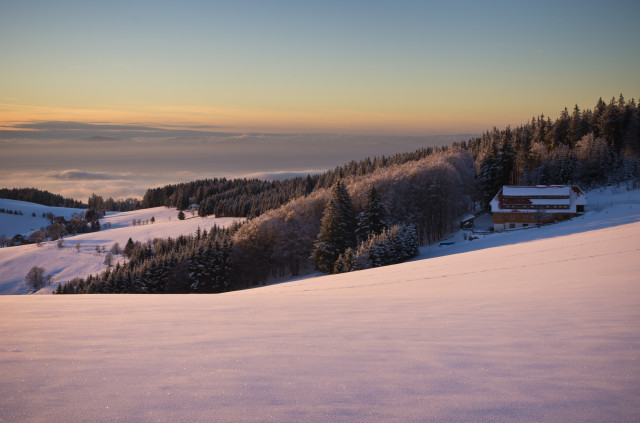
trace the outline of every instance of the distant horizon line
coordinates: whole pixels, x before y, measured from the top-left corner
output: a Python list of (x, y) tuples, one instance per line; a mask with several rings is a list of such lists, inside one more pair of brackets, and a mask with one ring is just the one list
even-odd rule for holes
[[(458, 132), (429, 132), (417, 133), (361, 131), (295, 131), (257, 130), (253, 129), (247, 130), (226, 126), (195, 124), (165, 124), (153, 122), (135, 122), (121, 123), (101, 121), (49, 120), (34, 119), (27, 121), (13, 121), (0, 123), (0, 140), (17, 138), (56, 139), (77, 135), (69, 140), (81, 140), (100, 137), (116, 139), (123, 139), (137, 137), (156, 137), (160, 138), (182, 136), (218, 136), (222, 137), (235, 136), (316, 136), (389, 137), (387, 136), (412, 138), (427, 137), (471, 137), (479, 135), (483, 132), (464, 131)], [(105, 134), (112, 134), (111, 138)], [(126, 133), (130, 137), (123, 137)], [(117, 134), (121, 136), (112, 136)]]

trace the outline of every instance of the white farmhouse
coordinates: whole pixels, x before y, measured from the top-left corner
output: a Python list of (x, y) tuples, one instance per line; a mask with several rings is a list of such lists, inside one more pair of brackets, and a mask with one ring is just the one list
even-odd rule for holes
[(584, 212), (587, 199), (584, 193), (578, 186), (558, 185), (540, 185), (536, 186), (504, 186), (496, 195), (490, 203), (495, 231), (502, 231), (506, 229), (513, 229), (568, 219)]

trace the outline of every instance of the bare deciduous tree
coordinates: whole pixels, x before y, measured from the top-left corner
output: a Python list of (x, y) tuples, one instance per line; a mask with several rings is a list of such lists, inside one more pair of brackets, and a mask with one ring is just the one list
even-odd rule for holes
[(43, 267), (33, 266), (28, 272), (25, 278), (25, 284), (30, 288), (35, 291), (39, 289), (45, 285), (47, 279), (45, 276), (45, 270)]
[(42, 245), (40, 244), (46, 239), (44, 231), (40, 230), (38, 230), (29, 235), (29, 240), (39, 245), (38, 246)]

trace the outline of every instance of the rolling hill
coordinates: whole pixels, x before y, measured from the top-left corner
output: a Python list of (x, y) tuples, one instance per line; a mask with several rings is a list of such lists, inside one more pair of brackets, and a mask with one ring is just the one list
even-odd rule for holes
[[(24, 283), (24, 278), (29, 269), (34, 266), (43, 267), (52, 277), (51, 285), (41, 289), (38, 294), (49, 294), (61, 282), (67, 281), (75, 277), (83, 277), (105, 270), (104, 258), (105, 254), (96, 252), (96, 246), (104, 247), (107, 252), (116, 241), (123, 248), (129, 238), (143, 242), (158, 237), (173, 237), (195, 233), (198, 227), (209, 230), (213, 225), (224, 227), (238, 220), (237, 218), (193, 217), (187, 213), (187, 219), (180, 221), (177, 217), (177, 210), (173, 208), (158, 207), (127, 212), (112, 213), (100, 220), (102, 227), (110, 227), (97, 232), (65, 237), (63, 249), (58, 248), (56, 240), (45, 242), (40, 246), (33, 244), (0, 249), (0, 294), (24, 294), (29, 292)], [(21, 233), (28, 233), (30, 222), (37, 219), (31, 216), (31, 211), (25, 211), (22, 216), (0, 214), (0, 228), (22, 228)], [(37, 216), (41, 216), (42, 212), (53, 208), (34, 204), (8, 200), (0, 200), (7, 204), (27, 210), (36, 211)], [(70, 216), (76, 209), (53, 210), (57, 216), (66, 213)], [(121, 255), (115, 255), (116, 261), (124, 259)], [(134, 220), (147, 223), (133, 225)], [(44, 222), (40, 226), (46, 226), (46, 219), (40, 217)], [(155, 223), (149, 223), (153, 216)]]
[(218, 295), (152, 295), (0, 296), (0, 416), (6, 421), (152, 421), (385, 422), (516, 421), (529, 422), (588, 421), (637, 421), (640, 416), (640, 208), (638, 191), (590, 193), (592, 208), (583, 218), (534, 230), (511, 232), (424, 250), (420, 258), (403, 264), (337, 275), (318, 277)]

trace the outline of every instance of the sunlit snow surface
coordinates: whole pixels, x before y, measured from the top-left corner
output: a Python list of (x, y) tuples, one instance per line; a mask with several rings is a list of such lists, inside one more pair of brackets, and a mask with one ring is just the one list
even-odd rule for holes
[[(492, 240), (457, 242), (458, 254), (445, 255), (444, 248), (432, 247), (431, 257), (384, 268), (298, 281), (219, 295), (162, 295), (0, 296), (0, 421), (193, 422), (353, 422), (578, 421), (583, 422), (640, 421), (640, 209), (635, 196), (625, 203), (586, 213), (579, 231), (577, 221), (512, 234), (496, 235)], [(507, 245), (509, 236), (522, 242)]]
[[(63, 238), (63, 248), (58, 248), (57, 241), (44, 242), (39, 246), (34, 244), (5, 248), (0, 248), (0, 294), (23, 294), (29, 292), (24, 283), (24, 277), (32, 266), (43, 267), (52, 277), (52, 285), (39, 290), (38, 294), (50, 294), (58, 283), (65, 282), (75, 277), (86, 277), (90, 274), (96, 274), (106, 269), (104, 262), (105, 256), (116, 241), (122, 249), (130, 237), (135, 241), (145, 242), (154, 238), (176, 237), (182, 235), (194, 234), (198, 228), (208, 230), (215, 225), (226, 227), (239, 219), (235, 218), (216, 218), (212, 216), (203, 218), (186, 213), (186, 219), (181, 221), (177, 217), (178, 211), (173, 208), (158, 207), (133, 211), (109, 214), (100, 220), (103, 230), (96, 232), (77, 235)], [(5, 233), (15, 233), (6, 229), (13, 225), (26, 227), (24, 223), (36, 219), (31, 216), (31, 208), (38, 208), (36, 215), (41, 216), (41, 210), (54, 209), (30, 203), (16, 202), (12, 200), (0, 200), (17, 208), (29, 210), (24, 216), (0, 215), (0, 229), (5, 229)], [(114, 263), (125, 260), (122, 255), (114, 255)], [(99, 253), (95, 250), (98, 246), (106, 251)], [(133, 220), (144, 222), (134, 226)], [(153, 216), (155, 223), (149, 222)], [(78, 209), (65, 209), (74, 211)]]

